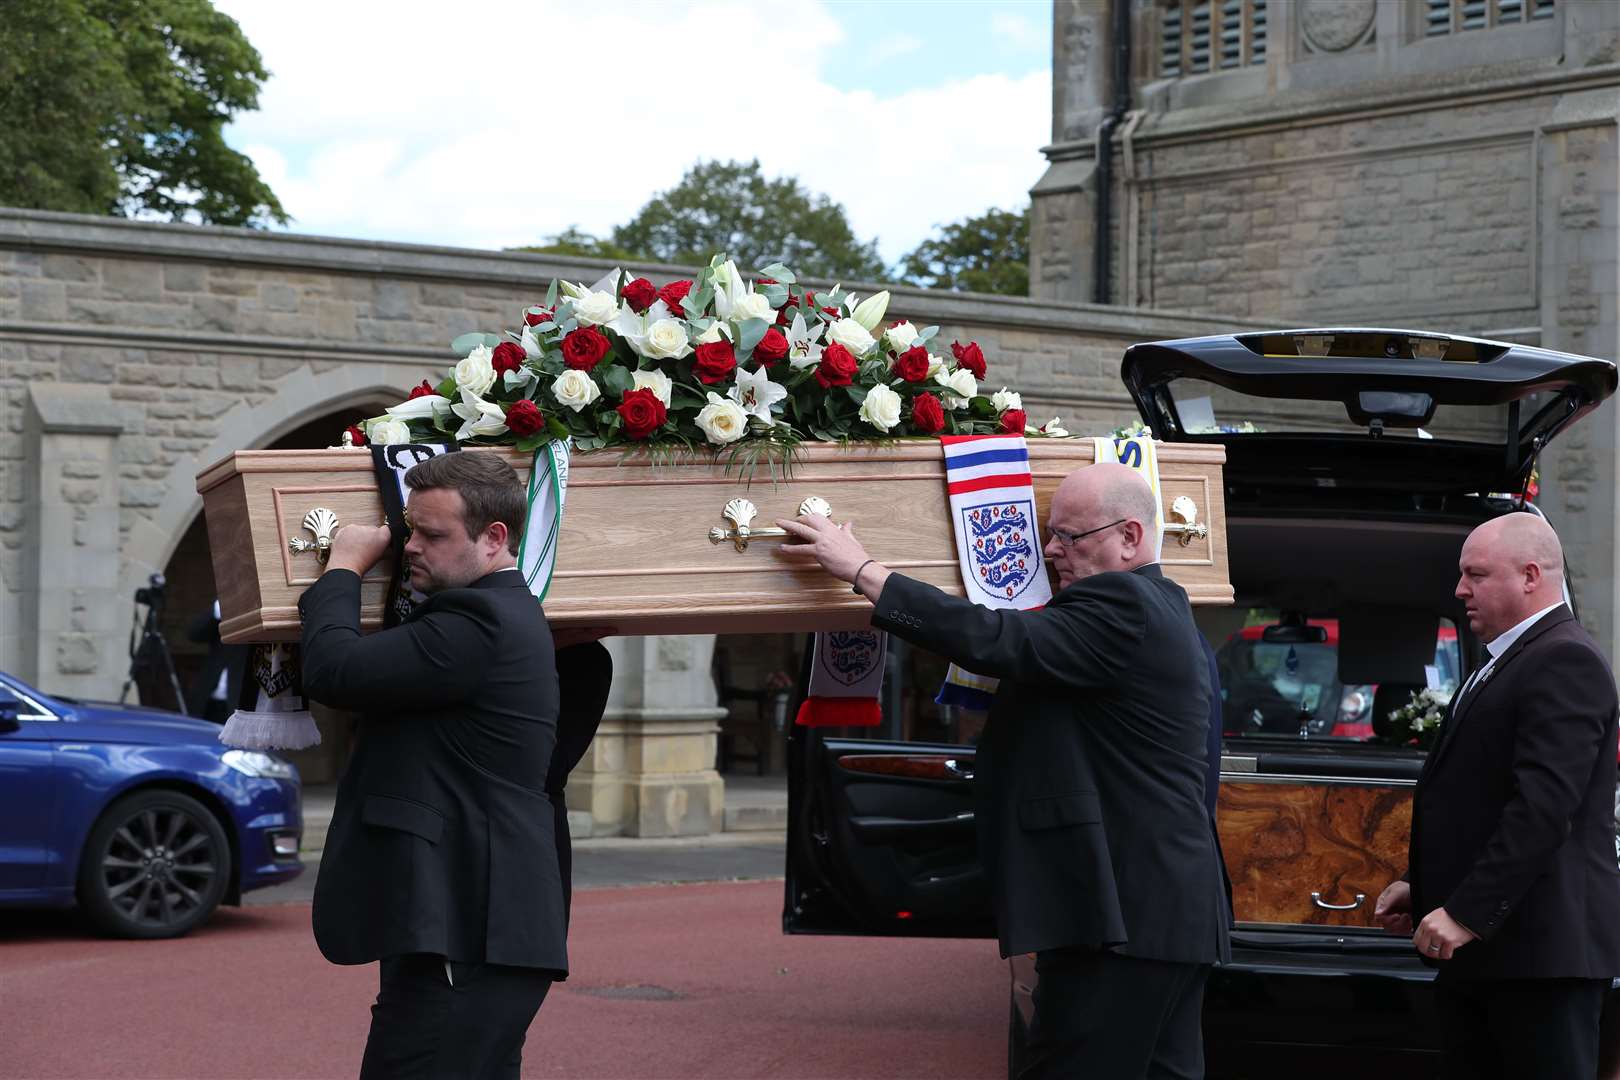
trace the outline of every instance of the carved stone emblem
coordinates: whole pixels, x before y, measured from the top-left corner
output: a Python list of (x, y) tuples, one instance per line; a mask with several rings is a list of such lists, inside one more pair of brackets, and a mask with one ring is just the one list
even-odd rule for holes
[(1299, 9), (1300, 25), (1306, 46), (1314, 52), (1342, 52), (1356, 45), (1370, 41), (1377, 8), (1376, 0), (1301, 0)]

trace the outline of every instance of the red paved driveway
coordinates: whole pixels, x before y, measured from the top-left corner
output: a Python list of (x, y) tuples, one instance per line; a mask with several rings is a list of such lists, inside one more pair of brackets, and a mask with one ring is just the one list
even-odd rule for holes
[[(991, 942), (784, 937), (778, 928), (782, 886), (781, 881), (590, 890), (577, 893), (571, 948), (574, 978), (554, 989), (530, 1032), (523, 1073), (528, 1077), (928, 1077), (995, 1077), (1003, 1074), (1007, 976)], [(337, 968), (321, 959), (311, 939), (307, 904), (226, 909), (188, 939), (151, 943), (110, 942), (88, 937), (63, 920), (36, 920), (27, 929), (0, 930), (0, 1078), (334, 1078), (355, 1076), (375, 985), (375, 967)]]

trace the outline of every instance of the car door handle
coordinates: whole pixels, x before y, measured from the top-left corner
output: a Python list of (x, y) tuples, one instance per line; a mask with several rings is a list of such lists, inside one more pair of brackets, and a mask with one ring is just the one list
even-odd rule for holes
[(900, 818), (885, 816), (850, 817), (849, 825), (855, 837), (863, 842), (874, 843), (913, 841), (933, 833), (969, 832), (974, 828), (975, 816), (974, 811), (964, 811), (948, 817), (923, 819)]
[(972, 762), (965, 762), (952, 758), (944, 761), (943, 766), (944, 771), (952, 778), (966, 780), (972, 780), (975, 774)]
[(1320, 892), (1314, 890), (1310, 895), (1314, 905), (1321, 909), (1333, 911), (1348, 911), (1357, 909), (1362, 905), (1366, 898), (1365, 894), (1357, 893), (1353, 902), (1346, 904), (1335, 904), (1324, 901)]

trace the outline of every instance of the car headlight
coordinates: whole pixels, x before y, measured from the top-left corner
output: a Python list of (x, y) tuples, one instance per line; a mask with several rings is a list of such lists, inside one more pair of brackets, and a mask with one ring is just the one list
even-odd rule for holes
[(278, 779), (293, 779), (296, 775), (294, 767), (290, 764), (268, 754), (259, 751), (232, 749), (222, 753), (222, 761), (231, 768), (250, 777)]

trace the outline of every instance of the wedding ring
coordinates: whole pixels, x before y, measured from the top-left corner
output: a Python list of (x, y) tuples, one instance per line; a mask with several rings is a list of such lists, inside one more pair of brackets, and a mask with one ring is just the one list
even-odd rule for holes
[(1441, 947), (1438, 943), (1431, 943), (1429, 947), (1428, 947), (1430, 951), (1435, 952), (1439, 952)]

